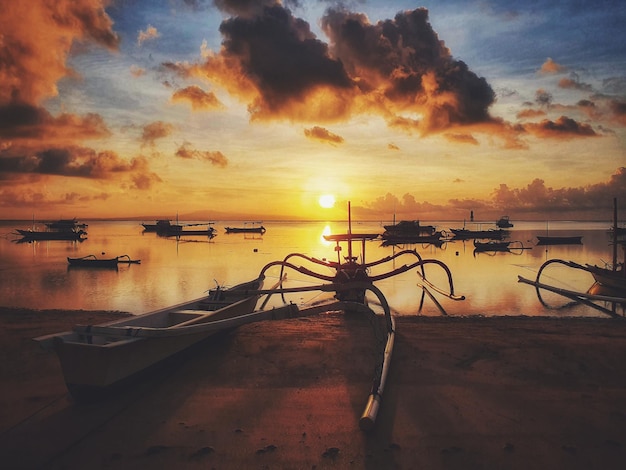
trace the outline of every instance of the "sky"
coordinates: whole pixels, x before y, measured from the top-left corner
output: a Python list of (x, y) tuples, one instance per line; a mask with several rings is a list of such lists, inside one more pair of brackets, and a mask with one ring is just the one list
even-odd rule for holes
[(613, 199), (626, 204), (626, 1), (457, 0), (417, 1), (233, 0), (22, 0), (2, 3), (0, 17), (0, 219), (111, 218), (180, 218), (209, 220), (344, 219), (349, 200), (354, 218), (376, 219), (462, 220), (473, 210), (479, 220), (510, 214), (512, 220), (611, 219)]

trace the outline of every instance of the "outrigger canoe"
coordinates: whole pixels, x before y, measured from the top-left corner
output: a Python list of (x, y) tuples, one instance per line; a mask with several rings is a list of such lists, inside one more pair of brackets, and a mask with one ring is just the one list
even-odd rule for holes
[(139, 264), (140, 260), (132, 260), (129, 255), (124, 255), (113, 258), (102, 259), (104, 258), (98, 258), (94, 255), (88, 255), (80, 258), (73, 258), (67, 257), (67, 260), (70, 266), (75, 267), (104, 268), (117, 268), (119, 264)]
[[(395, 322), (388, 302), (374, 282), (417, 269), (417, 285), (422, 291), (421, 309), (426, 294), (431, 298), (444, 315), (445, 311), (433, 294), (439, 293), (453, 300), (463, 300), (464, 296), (455, 295), (450, 270), (442, 261), (431, 259), (424, 259), (414, 250), (404, 250), (372, 262), (365, 261), (365, 244), (378, 238), (378, 234), (352, 234), (349, 208), (348, 233), (324, 236), (327, 240), (336, 242), (337, 261), (313, 258), (301, 253), (291, 253), (281, 260), (270, 262), (264, 266), (255, 280), (227, 289), (216, 288), (203, 298), (158, 311), (101, 325), (78, 325), (71, 331), (35, 338), (46, 347), (54, 349), (59, 357), (68, 388), (74, 397), (87, 396), (121, 382), (139, 372), (209, 337), (214, 333), (257, 321), (300, 317), (328, 312), (352, 312), (364, 316), (373, 327), (376, 352), (375, 374), (365, 409), (359, 421), (360, 426), (364, 431), (373, 428), (378, 413), (390, 365), (395, 335)], [(443, 269), (447, 277), (449, 289), (441, 289), (426, 279), (425, 265), (433, 264)], [(318, 280), (321, 284), (287, 287), (283, 285), (287, 269)], [(261, 288), (268, 271), (280, 267), (279, 281), (274, 287), (265, 290)], [(321, 293), (335, 294), (333, 299), (319, 300), (308, 306), (301, 301), (303, 292), (312, 292), (315, 298)], [(282, 296), (282, 304), (269, 309), (263, 309), (273, 294)], [(392, 263), (392, 270), (377, 274), (370, 273), (387, 263)], [(360, 257), (352, 251), (352, 241), (360, 241), (362, 245)], [(373, 310), (366, 295), (372, 296), (383, 312)], [(295, 294), (301, 307), (284, 299), (288, 294)], [(348, 256), (342, 256), (342, 242), (348, 242)], [(409, 264), (397, 265), (400, 258), (408, 258)], [(257, 310), (256, 305), (263, 295), (265, 298)], [(304, 262), (309, 266), (295, 264), (295, 259)]]
[(231, 328), (250, 320), (245, 316), (253, 311), (260, 296), (257, 292), (263, 285), (263, 279), (259, 278), (231, 288), (232, 291), (243, 291), (243, 295), (233, 295), (231, 302), (216, 304), (215, 292), (207, 296), (160, 310), (99, 325), (76, 325), (73, 330), (35, 338), (45, 349), (54, 350), (58, 356), (68, 390), (78, 401), (99, 396), (108, 389), (175, 354), (180, 352), (224, 329)]

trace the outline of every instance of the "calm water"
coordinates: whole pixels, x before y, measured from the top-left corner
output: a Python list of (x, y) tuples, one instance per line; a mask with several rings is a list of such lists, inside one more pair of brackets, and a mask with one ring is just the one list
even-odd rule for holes
[[(323, 241), (323, 233), (344, 233), (347, 227), (345, 222), (311, 222), (301, 223), (265, 222), (266, 235), (224, 234), (224, 224), (217, 223), (218, 236), (209, 241), (206, 237), (190, 237), (179, 241), (144, 232), (139, 222), (88, 222), (88, 239), (83, 242), (51, 241), (28, 243), (15, 243), (16, 236), (10, 234), (16, 228), (30, 228), (30, 223), (0, 222), (0, 305), (41, 309), (95, 309), (127, 311), (137, 314), (200, 297), (217, 283), (228, 286), (254, 278), (266, 264), (296, 252), (319, 258), (337, 259), (333, 244)], [(414, 246), (423, 257), (441, 260), (449, 266), (453, 274), (456, 293), (466, 295), (466, 301), (440, 300), (449, 315), (513, 315), (604, 316), (593, 309), (579, 305), (560, 309), (566, 302), (562, 298), (545, 293), (544, 298), (551, 308), (547, 308), (538, 301), (534, 288), (517, 282), (518, 274), (533, 280), (539, 267), (547, 259), (556, 258), (601, 265), (612, 258), (607, 231), (610, 223), (550, 222), (549, 235), (583, 235), (583, 245), (536, 246), (536, 235), (546, 235), (546, 223), (514, 222), (515, 226), (511, 231), (510, 240), (520, 241), (530, 249), (493, 253), (475, 253), (472, 241), (446, 243), (441, 248)], [(396, 313), (404, 315), (417, 314), (422, 291), (416, 287), (417, 277), (414, 270), (377, 283)], [(126, 254), (142, 263), (138, 265), (122, 265), (117, 269), (101, 269), (69, 268), (66, 258), (90, 255), (113, 257)], [(576, 290), (587, 290), (593, 283), (591, 275), (570, 269), (555, 267), (545, 271), (542, 278)], [(398, 252), (402, 247), (383, 247), (378, 240), (366, 243), (366, 254), (369, 261)], [(380, 222), (353, 223), (353, 232), (384, 232)], [(290, 270), (288, 276), (290, 286), (318, 282)], [(375, 270), (375, 274), (413, 262), (414, 258), (406, 256)], [(304, 293), (292, 300), (298, 303), (320, 300), (319, 294)], [(439, 315), (437, 308), (427, 298), (421, 314)], [(331, 273), (295, 257), (294, 262), (327, 274)], [(457, 228), (463, 224), (428, 222), (442, 229)], [(430, 280), (442, 279), (438, 269), (429, 267), (427, 273)], [(268, 274), (278, 277), (277, 268)], [(360, 252), (360, 244), (355, 244), (355, 252)], [(494, 228), (485, 223), (481, 228)], [(266, 285), (273, 284), (271, 277)]]

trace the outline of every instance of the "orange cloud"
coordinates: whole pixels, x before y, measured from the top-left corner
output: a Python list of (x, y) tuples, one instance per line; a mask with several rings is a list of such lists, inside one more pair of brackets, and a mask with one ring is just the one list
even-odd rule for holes
[(219, 151), (203, 151), (191, 148), (191, 144), (186, 142), (177, 150), (175, 155), (180, 158), (187, 159), (196, 159), (210, 162), (212, 165), (224, 168), (228, 165), (228, 159)]
[(539, 123), (532, 123), (524, 124), (524, 129), (539, 137), (558, 138), (587, 137), (594, 137), (598, 135), (589, 124), (581, 123), (565, 116), (562, 116), (555, 121), (545, 119)]
[(57, 95), (56, 83), (59, 79), (72, 73), (66, 65), (72, 43), (77, 40), (89, 40), (108, 49), (114, 50), (118, 48), (119, 39), (112, 29), (112, 21), (103, 9), (109, 4), (109, 0), (60, 0), (54, 1), (7, 1), (2, 4), (3, 13), (0, 17), (0, 29), (2, 36), (2, 60), (0, 60), (0, 105), (16, 101), (37, 105), (42, 99)]
[(539, 72), (546, 74), (555, 74), (560, 73), (565, 71), (566, 69), (565, 67), (555, 62), (552, 58), (548, 58), (542, 65)]
[(344, 139), (340, 136), (333, 133), (324, 128), (317, 126), (313, 126), (315, 127), (309, 129), (305, 129), (304, 132), (305, 136), (310, 139), (328, 143), (333, 144), (340, 144), (344, 143)]
[(169, 136), (173, 132), (174, 128), (173, 124), (166, 123), (162, 121), (156, 121), (144, 126), (141, 137), (142, 145), (154, 145), (156, 140), (162, 138)]
[(156, 28), (150, 25), (148, 25), (145, 31), (139, 31), (137, 41), (138, 46), (142, 46), (145, 41), (152, 40), (160, 37), (160, 34)]
[(478, 142), (476, 138), (469, 134), (451, 134), (447, 133), (449, 134), (445, 134), (445, 136), (449, 141), (459, 143), (478, 145)]
[(172, 97), (172, 102), (186, 101), (190, 103), (193, 110), (214, 109), (223, 108), (222, 104), (212, 92), (206, 92), (197, 86), (194, 85), (175, 91)]

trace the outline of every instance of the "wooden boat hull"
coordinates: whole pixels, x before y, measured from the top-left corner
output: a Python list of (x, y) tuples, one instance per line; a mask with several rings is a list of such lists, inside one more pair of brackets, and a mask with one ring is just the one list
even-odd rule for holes
[(582, 244), (582, 236), (537, 236), (539, 246), (540, 245), (554, 245), (577, 244)]
[(479, 242), (475, 240), (474, 243), (475, 251), (509, 251), (509, 246), (511, 242), (507, 241), (499, 241), (483, 242)]
[(263, 234), (267, 231), (266, 230), (263, 226), (259, 227), (249, 227), (251, 228), (243, 227), (225, 227), (226, 234), (227, 233), (250, 233)]
[(590, 265), (587, 265), (587, 269), (598, 283), (606, 287), (623, 292), (626, 292), (626, 277), (623, 271), (614, 271)]
[(59, 231), (41, 232), (17, 229), (17, 232), (27, 240), (36, 240), (40, 241), (55, 240), (68, 240), (70, 241), (83, 240), (83, 236), (87, 233), (81, 230), (77, 232), (71, 231)]
[(479, 230), (457, 229), (450, 229), (454, 235), (454, 239), (468, 240), (471, 239), (489, 239), (500, 240), (504, 238), (506, 231), (501, 229), (495, 230)]
[(102, 333), (88, 333), (90, 327), (36, 338), (44, 348), (54, 350), (58, 356), (66, 384), (71, 394), (78, 400), (88, 399), (131, 378), (137, 374), (169, 358), (214, 335), (217, 331), (204, 329), (200, 326), (216, 321), (236, 317), (253, 311), (260, 296), (247, 291), (250, 286), (258, 290), (262, 285), (262, 280), (257, 280), (252, 283), (241, 284), (247, 295), (216, 310), (203, 310), (203, 302), (210, 300), (209, 296), (157, 311), (97, 326), (113, 329), (125, 327), (139, 329), (143, 328), (156, 329), (162, 332), (172, 331), (178, 327), (193, 325), (199, 327), (183, 334), (177, 334), (152, 337)]

